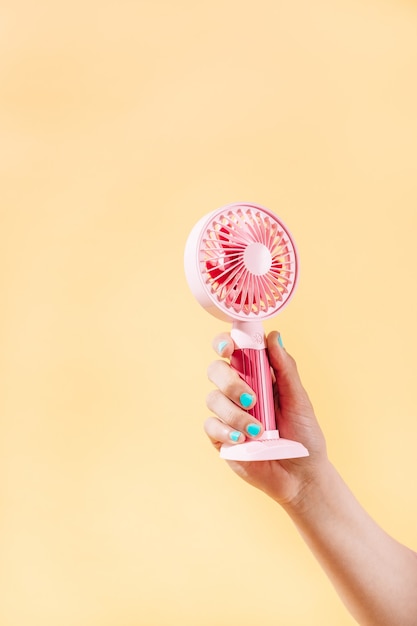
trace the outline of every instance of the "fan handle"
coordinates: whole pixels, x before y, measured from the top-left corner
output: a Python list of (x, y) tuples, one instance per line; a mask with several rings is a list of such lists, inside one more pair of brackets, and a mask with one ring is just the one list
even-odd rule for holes
[[(275, 415), (274, 398), (272, 384), (271, 368), (268, 357), (263, 329), (259, 322), (240, 322), (240, 324), (235, 323), (232, 332), (232, 339), (237, 347), (234, 351), (230, 360), (231, 366), (255, 393), (257, 400), (255, 406), (247, 412), (260, 422), (266, 431), (276, 431), (276, 437), (279, 437)], [(249, 337), (243, 335), (241, 328), (243, 324), (251, 326)]]
[(263, 327), (260, 321), (240, 321), (234, 320), (231, 335), (236, 347), (231, 358), (231, 365), (256, 394), (257, 401), (253, 408), (247, 412), (261, 422), (266, 430), (258, 440), (248, 440), (240, 444), (223, 444), (220, 453), (221, 458), (229, 460), (248, 461), (273, 460), (295, 458), (308, 456), (308, 451), (302, 444), (295, 441), (280, 438), (275, 413), (271, 369), (268, 358)]
[(275, 415), (272, 376), (265, 341), (264, 331), (260, 322), (234, 322), (231, 335), (236, 347), (231, 358), (231, 366), (255, 393), (257, 400), (256, 404), (248, 412), (263, 425), (265, 431), (276, 431), (276, 439), (279, 435)]

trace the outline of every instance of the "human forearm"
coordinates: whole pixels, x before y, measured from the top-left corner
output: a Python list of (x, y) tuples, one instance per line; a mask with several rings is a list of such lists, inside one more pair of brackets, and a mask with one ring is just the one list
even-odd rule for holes
[[(309, 449), (309, 457), (257, 463), (230, 463), (233, 470), (246, 481), (263, 491), (283, 506), (294, 522), (302, 536), (322, 566), (349, 610), (361, 626), (417, 626), (417, 555), (387, 535), (363, 509), (327, 458), (326, 444), (311, 403), (300, 379), (295, 361), (282, 346), (277, 333), (272, 331), (267, 338), (269, 359), (275, 376), (274, 388), (277, 400), (276, 417), (282, 437), (302, 442)], [(207, 406), (218, 416), (209, 418), (205, 425), (208, 436), (217, 449), (224, 443), (230, 442), (228, 429), (234, 429), (238, 433), (245, 433), (248, 416), (238, 407), (240, 395), (248, 390), (244, 383), (224, 361), (216, 361), (209, 367), (209, 378), (217, 387), (217, 402)], [(222, 357), (231, 358), (235, 344), (228, 335), (217, 336), (214, 344)]]
[(299, 499), (285, 507), (300, 533), (327, 574), (347, 607), (358, 623), (364, 626), (417, 626), (417, 555), (396, 541), (378, 526), (358, 502), (331, 463), (325, 462), (320, 470), (318, 480), (310, 482)]

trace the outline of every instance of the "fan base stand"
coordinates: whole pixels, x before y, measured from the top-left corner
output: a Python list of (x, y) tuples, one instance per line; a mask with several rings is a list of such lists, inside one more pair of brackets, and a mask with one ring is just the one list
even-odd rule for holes
[(280, 438), (277, 431), (265, 431), (261, 439), (244, 442), (240, 444), (223, 444), (220, 450), (220, 458), (227, 460), (242, 461), (255, 461), (280, 460), (305, 457), (309, 455), (308, 451), (301, 443), (286, 439)]

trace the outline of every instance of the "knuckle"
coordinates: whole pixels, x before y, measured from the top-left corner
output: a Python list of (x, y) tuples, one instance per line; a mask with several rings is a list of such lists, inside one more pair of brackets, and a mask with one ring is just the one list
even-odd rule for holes
[[(215, 416), (214, 420), (217, 418), (222, 422), (231, 425), (236, 422), (239, 416), (240, 410), (230, 399), (226, 398), (223, 392), (217, 389), (216, 389), (209, 392), (206, 399), (206, 404), (209, 410), (213, 412)], [(214, 422), (209, 420), (209, 425), (212, 426)]]
[(218, 390), (212, 390), (207, 394), (206, 399), (206, 405), (211, 411), (215, 405), (217, 396), (218, 396)]
[(207, 374), (210, 381), (215, 384), (217, 388), (222, 394), (231, 399), (235, 398), (242, 383), (241, 379), (235, 370), (222, 361), (214, 361), (207, 367)]
[(204, 432), (209, 436), (213, 435), (212, 434), (213, 428), (213, 419), (216, 419), (211, 417), (205, 420), (203, 426)]
[(207, 376), (210, 381), (212, 381), (214, 373), (216, 369), (216, 361), (212, 361), (207, 368)]
[(224, 385), (223, 387), (223, 391), (225, 395), (229, 398), (230, 398), (235, 395), (236, 391), (236, 385), (235, 381), (231, 380), (227, 380)]
[(230, 398), (234, 398), (239, 391), (239, 386), (241, 386), (242, 382), (239, 376), (234, 370), (230, 369), (228, 375), (224, 380), (224, 382), (222, 386), (222, 390), (226, 396)]
[(237, 411), (235, 406), (233, 405), (227, 405), (224, 409), (223, 413), (221, 417), (224, 422), (229, 425), (233, 425), (236, 419), (237, 415)]

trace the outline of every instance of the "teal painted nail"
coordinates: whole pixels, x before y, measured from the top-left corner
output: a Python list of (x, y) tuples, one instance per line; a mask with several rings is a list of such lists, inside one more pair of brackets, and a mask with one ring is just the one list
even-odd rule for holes
[(242, 393), (240, 396), (240, 401), (241, 405), (245, 408), (249, 407), (252, 403), (253, 401), (253, 397), (251, 394), (247, 393)]
[(226, 341), (221, 341), (218, 345), (218, 352), (221, 354), (225, 348), (228, 344), (228, 342)]
[(249, 435), (252, 436), (256, 436), (260, 433), (261, 429), (261, 426), (257, 424), (251, 423), (253, 424), (249, 424), (246, 429)]
[(281, 348), (284, 348), (284, 346), (281, 335), (280, 333), (278, 336), (278, 343)]
[(230, 439), (234, 442), (236, 442), (239, 440), (241, 433), (238, 431), (231, 431), (229, 435)]

